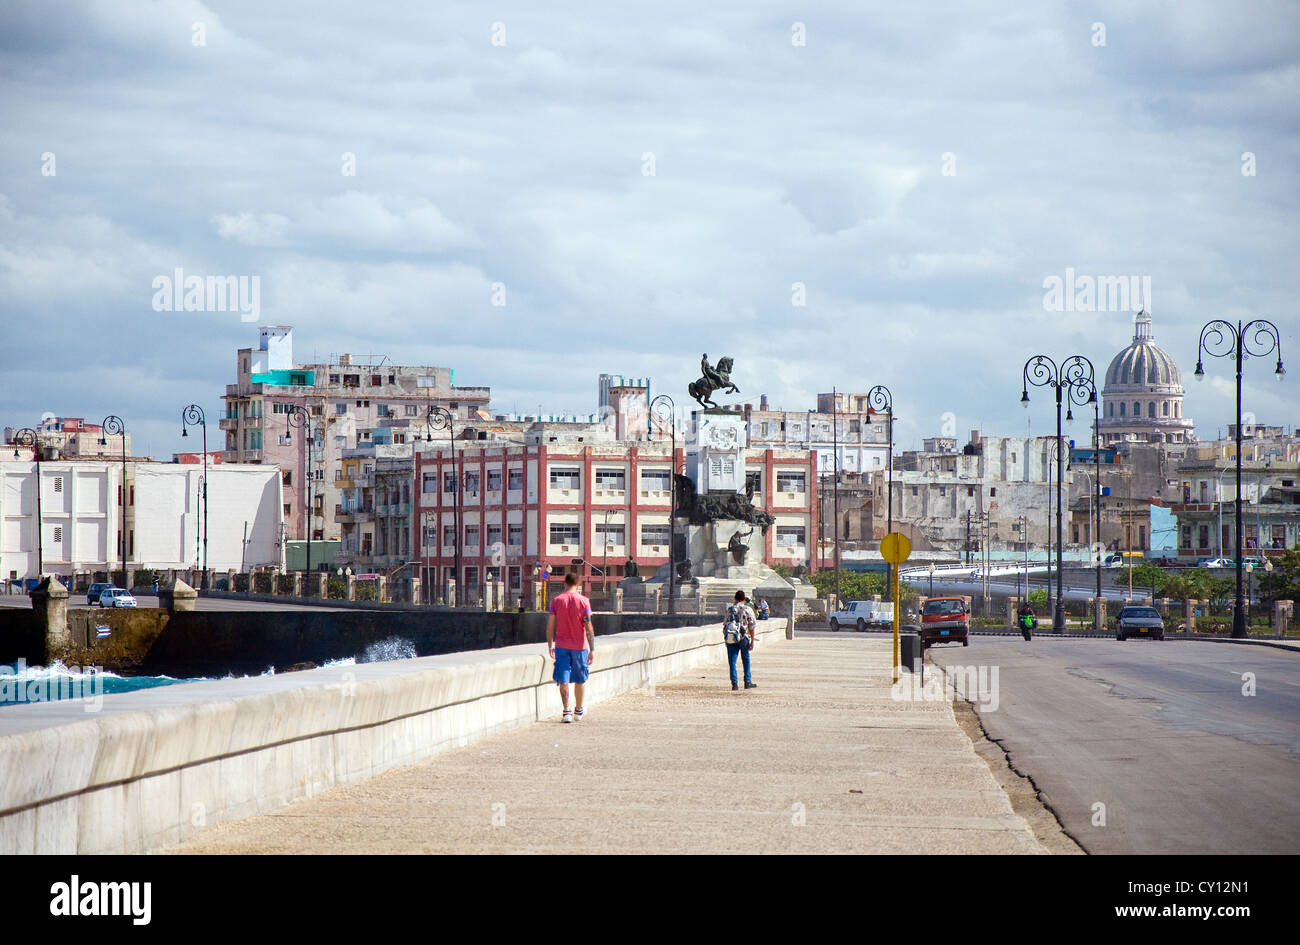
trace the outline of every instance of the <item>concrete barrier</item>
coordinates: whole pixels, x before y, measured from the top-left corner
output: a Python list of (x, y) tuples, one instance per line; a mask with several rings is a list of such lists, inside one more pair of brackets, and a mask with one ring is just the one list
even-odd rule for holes
[[(0, 853), (139, 853), (172, 846), (210, 826), (266, 812), (333, 787), (358, 782), (495, 733), (560, 716), (560, 706), (544, 644), (525, 645), (388, 662), (337, 666), (272, 676), (189, 683), (105, 697), (100, 712), (88, 716), (81, 702), (53, 702), (0, 708)], [(619, 633), (600, 637), (586, 699), (591, 705), (702, 665), (712, 665), (725, 683), (725, 649), (718, 624), (703, 627)], [(780, 635), (760, 623), (760, 642), (773, 646)]]

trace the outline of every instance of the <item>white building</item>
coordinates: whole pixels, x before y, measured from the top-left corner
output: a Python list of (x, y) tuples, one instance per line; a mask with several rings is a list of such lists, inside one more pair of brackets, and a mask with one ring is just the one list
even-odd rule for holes
[[(203, 554), (201, 466), (131, 461), (126, 464), (125, 529), (123, 523), (121, 462), (44, 460), (40, 463), (39, 540), (36, 463), (26, 460), (0, 462), (0, 579), (36, 578), (38, 572), (68, 575), (121, 568), (123, 531), (128, 570), (186, 568), (201, 563)], [(217, 571), (281, 564), (282, 503), (279, 470), (272, 466), (221, 465), (209, 466), (207, 567)]]

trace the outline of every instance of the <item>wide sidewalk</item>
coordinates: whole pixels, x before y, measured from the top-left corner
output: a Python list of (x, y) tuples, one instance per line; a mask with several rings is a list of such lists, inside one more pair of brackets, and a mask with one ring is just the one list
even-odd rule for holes
[(724, 664), (693, 672), (596, 705), (582, 723), (545, 722), (483, 740), (423, 762), (257, 817), (208, 830), (175, 851), (189, 853), (569, 853), (1047, 853), (956, 722), (950, 702), (896, 701), (890, 694), (888, 639), (856, 637), (806, 638), (761, 644), (754, 652), (755, 690), (731, 692)]

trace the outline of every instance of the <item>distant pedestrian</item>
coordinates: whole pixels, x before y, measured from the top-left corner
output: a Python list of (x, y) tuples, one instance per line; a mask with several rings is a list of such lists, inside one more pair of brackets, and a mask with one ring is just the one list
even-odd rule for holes
[(757, 618), (761, 620), (769, 619), (770, 611), (769, 605), (766, 599), (760, 599)]
[[(559, 687), (563, 709), (562, 721), (566, 723), (581, 721), (585, 715), (584, 690), (594, 655), (594, 630), (591, 619), (591, 603), (577, 588), (578, 577), (570, 572), (565, 577), (566, 590), (553, 599), (548, 609), (547, 634), (548, 652), (554, 663), (553, 678)], [(574, 687), (575, 707), (570, 709), (569, 686), (571, 682)]]
[(737, 590), (733, 603), (726, 612), (723, 630), (728, 656), (731, 685), (733, 691), (739, 689), (736, 664), (737, 655), (742, 657), (745, 689), (758, 688), (752, 681), (750, 652), (753, 648), (756, 619), (753, 610), (749, 607), (745, 593)]

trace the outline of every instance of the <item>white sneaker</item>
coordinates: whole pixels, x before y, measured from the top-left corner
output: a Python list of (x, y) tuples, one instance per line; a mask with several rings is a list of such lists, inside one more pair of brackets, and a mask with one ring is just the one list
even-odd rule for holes
[(575, 710), (574, 717), (574, 722), (581, 721), (585, 716), (585, 708), (579, 708)]
[(574, 713), (570, 710), (564, 710), (562, 717), (562, 723), (572, 723), (574, 720)]

